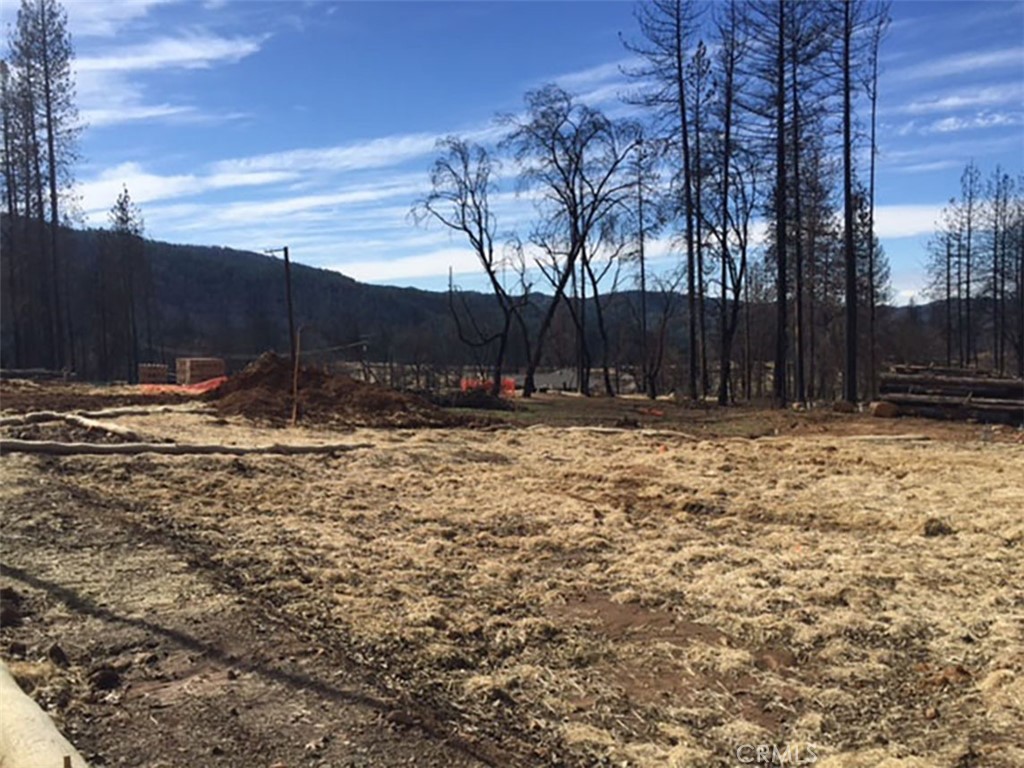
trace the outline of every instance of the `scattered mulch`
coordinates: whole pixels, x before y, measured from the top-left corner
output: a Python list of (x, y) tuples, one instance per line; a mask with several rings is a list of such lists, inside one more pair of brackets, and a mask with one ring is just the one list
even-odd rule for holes
[[(346, 375), (333, 373), (315, 366), (300, 366), (298, 378), (298, 413), (300, 421), (308, 425), (312, 423), (352, 426), (414, 428), (425, 427), (443, 427), (463, 425), (465, 420), (448, 413), (418, 396), (393, 390), (379, 385), (358, 381)], [(278, 425), (286, 424), (292, 416), (292, 392), (294, 372), (289, 361), (272, 353), (264, 354), (208, 396), (214, 400), (221, 415), (241, 415), (257, 421)]]

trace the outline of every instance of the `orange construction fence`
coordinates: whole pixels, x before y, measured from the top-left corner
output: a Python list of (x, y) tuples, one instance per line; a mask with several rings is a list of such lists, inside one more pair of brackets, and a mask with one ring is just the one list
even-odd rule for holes
[[(460, 387), (461, 391), (465, 392), (473, 390), (481, 390), (490, 391), (493, 386), (493, 380), (488, 379), (468, 378), (462, 378), (460, 382)], [(503, 378), (501, 384), (501, 395), (510, 396), (514, 395), (516, 387), (515, 380), (510, 378)]]
[(228, 376), (220, 376), (193, 384), (183, 385), (159, 384), (144, 384), (140, 385), (140, 390), (145, 394), (177, 393), (184, 394), (201, 394), (212, 391), (218, 388), (227, 380)]

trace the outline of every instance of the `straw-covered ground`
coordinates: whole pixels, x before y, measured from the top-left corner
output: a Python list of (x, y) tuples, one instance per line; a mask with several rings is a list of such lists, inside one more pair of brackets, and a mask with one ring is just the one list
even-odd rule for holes
[(770, 427), (764, 437), (701, 437), (683, 432), (536, 425), (504, 428), (359, 429), (338, 434), (304, 428), (270, 429), (210, 411), (127, 416), (116, 423), (157, 439), (241, 445), (349, 441), (369, 446), (331, 456), (3, 456), (2, 465), (4, 627), (0, 651), (87, 754), (108, 765), (533, 765), (738, 766), (766, 757), (778, 764), (838, 766), (1021, 766), (1024, 759), (1024, 449), (1011, 430), (945, 426), (924, 440), (919, 427), (850, 416), (844, 429), (805, 420), (792, 430)]

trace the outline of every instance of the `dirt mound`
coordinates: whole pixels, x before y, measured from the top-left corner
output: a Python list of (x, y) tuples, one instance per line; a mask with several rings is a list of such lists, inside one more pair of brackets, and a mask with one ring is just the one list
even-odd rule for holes
[[(299, 418), (307, 425), (322, 424), (405, 428), (451, 426), (461, 423), (459, 419), (417, 396), (392, 390), (379, 385), (358, 381), (346, 375), (335, 374), (315, 366), (300, 366), (298, 385)], [(238, 415), (275, 424), (284, 424), (291, 418), (293, 373), (289, 360), (270, 353), (265, 353), (238, 374), (231, 377), (212, 394), (221, 415)]]

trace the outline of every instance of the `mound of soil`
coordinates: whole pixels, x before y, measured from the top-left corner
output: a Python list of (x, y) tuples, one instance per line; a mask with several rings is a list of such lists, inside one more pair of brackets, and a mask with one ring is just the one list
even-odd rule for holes
[[(408, 428), (452, 426), (461, 423), (459, 419), (417, 396), (392, 390), (379, 385), (358, 381), (346, 375), (335, 374), (315, 366), (300, 366), (298, 378), (298, 418), (307, 426), (319, 423), (335, 425)], [(291, 419), (293, 374), (290, 361), (271, 353), (265, 353), (236, 375), (231, 377), (211, 394), (221, 415), (238, 415), (275, 424), (284, 424)]]

